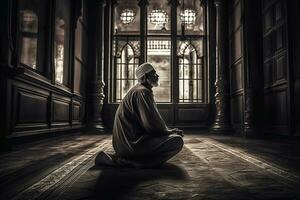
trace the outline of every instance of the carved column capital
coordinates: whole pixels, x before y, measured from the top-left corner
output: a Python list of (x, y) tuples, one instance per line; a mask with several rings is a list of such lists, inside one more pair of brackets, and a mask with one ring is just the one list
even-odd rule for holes
[(106, 6), (106, 2), (107, 4), (106, 0), (97, 0), (96, 2), (103, 6), (103, 7)]
[(200, 6), (202, 6), (206, 5), (207, 1), (208, 0), (200, 0)]
[(180, 4), (179, 0), (168, 0), (168, 4), (170, 5), (179, 6)]
[(221, 3), (220, 0), (215, 0), (214, 3), (215, 6), (218, 7), (219, 7)]
[(149, 5), (149, 1), (147, 0), (138, 0), (138, 4), (141, 8), (142, 7)]
[(118, 4), (117, 0), (111, 0), (110, 2), (111, 6), (116, 6)]
[(214, 0), (214, 5), (217, 7), (223, 6), (226, 2), (226, 0)]

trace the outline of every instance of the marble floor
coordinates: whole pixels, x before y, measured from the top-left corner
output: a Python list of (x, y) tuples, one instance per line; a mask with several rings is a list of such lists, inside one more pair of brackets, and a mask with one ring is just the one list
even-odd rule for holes
[(117, 199), (124, 200), (143, 200), (154, 199), (183, 200), (216, 199), (300, 199), (300, 141), (283, 139), (264, 140), (243, 138), (231, 136), (222, 136), (206, 134), (187, 134), (184, 138), (185, 144), (181, 152), (160, 168), (150, 169), (142, 169), (98, 167), (94, 165), (94, 159), (97, 153), (101, 150), (113, 152), (110, 135), (80, 134), (74, 134), (67, 136), (52, 138), (16, 146), (9, 152), (0, 154), (0, 199), (6, 200), (11, 199), (17, 200), (24, 199), (51, 199), (86, 200), (90, 199), (113, 200)]

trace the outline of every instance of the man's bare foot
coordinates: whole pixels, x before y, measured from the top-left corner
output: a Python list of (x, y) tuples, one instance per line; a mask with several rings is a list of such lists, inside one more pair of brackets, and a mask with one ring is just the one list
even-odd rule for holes
[(118, 157), (116, 160), (117, 165), (121, 167), (126, 167), (140, 169), (140, 168), (144, 168), (144, 165), (136, 161), (127, 159), (125, 158)]
[(108, 154), (102, 151), (100, 151), (96, 157), (95, 160), (95, 165), (102, 166), (102, 165), (109, 166), (117, 166), (113, 158)]
[(139, 169), (144, 168), (149, 168), (152, 166), (150, 165), (145, 165), (137, 161), (132, 160), (120, 157), (118, 157), (114, 155), (110, 155), (102, 151), (100, 151), (96, 157), (95, 160), (95, 165), (100, 166), (105, 166), (122, 167), (126, 167)]

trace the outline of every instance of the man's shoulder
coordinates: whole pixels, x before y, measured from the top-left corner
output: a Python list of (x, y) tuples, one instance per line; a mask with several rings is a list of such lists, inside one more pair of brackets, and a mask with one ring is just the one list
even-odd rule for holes
[(140, 84), (137, 85), (131, 89), (132, 91), (132, 93), (139, 95), (151, 95), (152, 93), (152, 91), (146, 87)]

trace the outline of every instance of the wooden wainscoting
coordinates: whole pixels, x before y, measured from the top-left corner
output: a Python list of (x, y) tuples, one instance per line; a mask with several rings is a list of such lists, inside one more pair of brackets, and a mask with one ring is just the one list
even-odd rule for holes
[(8, 80), (7, 91), (8, 107), (6, 116), (9, 122), (7, 137), (15, 137), (35, 134), (68, 130), (72, 129), (84, 127), (85, 98), (76, 93), (76, 94), (63, 87), (56, 85), (54, 85), (44, 80), (42, 80), (36, 77), (26, 74), (14, 79)]

